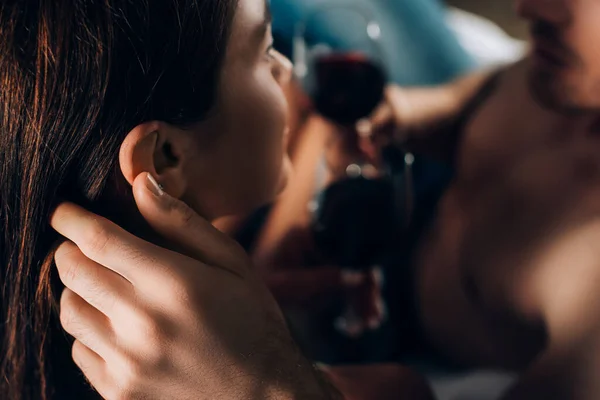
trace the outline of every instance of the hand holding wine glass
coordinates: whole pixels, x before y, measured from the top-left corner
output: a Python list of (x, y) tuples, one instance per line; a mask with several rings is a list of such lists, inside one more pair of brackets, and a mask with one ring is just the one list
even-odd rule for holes
[[(295, 74), (311, 101), (314, 110), (334, 127), (327, 138), (324, 159), (332, 182), (347, 182), (357, 178), (354, 182), (358, 184), (360, 179), (375, 180), (381, 178), (386, 172), (382, 165), (377, 163), (377, 155), (368, 153), (355, 127), (358, 121), (370, 116), (383, 99), (387, 80), (386, 68), (379, 42), (381, 30), (369, 10), (358, 6), (332, 6), (319, 8), (297, 27), (294, 52)], [(337, 228), (330, 226), (333, 235), (342, 241), (341, 248), (333, 244), (318, 246), (324, 257), (332, 262), (343, 265), (348, 272), (368, 276), (366, 284), (357, 289), (350, 290), (345, 294), (347, 307), (335, 324), (340, 330), (350, 336), (360, 336), (366, 329), (378, 329), (385, 316), (385, 307), (383, 303), (381, 288), (382, 281), (380, 271), (376, 262), (383, 248), (383, 241), (375, 245), (366, 243), (360, 238), (368, 231), (370, 236), (382, 234), (387, 230), (364, 226), (356, 212), (338, 207), (321, 206), (323, 220), (337, 220), (336, 216), (325, 216), (331, 212), (352, 221), (357, 237), (347, 239), (352, 242), (356, 239), (357, 243), (352, 244), (334, 232)], [(333, 37), (313, 40), (311, 25), (322, 17), (328, 20), (342, 19), (345, 26), (352, 27), (352, 31), (344, 32), (342, 43)], [(360, 254), (353, 252), (352, 247), (364, 249)], [(354, 201), (344, 194), (345, 200)], [(357, 201), (359, 197), (349, 195)]]

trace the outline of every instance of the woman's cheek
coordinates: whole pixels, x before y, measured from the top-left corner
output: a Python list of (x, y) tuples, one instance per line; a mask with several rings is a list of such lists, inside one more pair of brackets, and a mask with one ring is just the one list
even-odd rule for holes
[(280, 127), (282, 135), (288, 120), (289, 106), (284, 89), (278, 82), (269, 68), (265, 68), (267, 69), (261, 73), (260, 79), (257, 79), (259, 86), (258, 92), (263, 94), (265, 103), (268, 103), (268, 112), (277, 120), (276, 124), (279, 132)]
[(288, 103), (283, 90), (272, 77), (270, 84), (264, 87), (269, 88), (269, 89), (265, 97), (265, 104), (267, 108), (265, 111), (268, 115), (267, 119), (270, 121), (268, 131), (264, 133), (273, 144), (278, 147), (280, 156), (285, 151), (286, 135), (288, 123), (289, 108)]
[(262, 154), (262, 162), (263, 168), (268, 168), (264, 172), (271, 183), (279, 186), (286, 151), (285, 146), (285, 136), (288, 120), (288, 103), (284, 92), (281, 86), (276, 81), (269, 68), (260, 68), (255, 75), (254, 80), (254, 101), (250, 101), (253, 111), (254, 118), (257, 124), (258, 145), (259, 147), (257, 154)]
[(290, 111), (287, 99), (283, 90), (279, 85), (280, 84), (275, 83), (273, 87), (271, 96), (272, 100), (272, 107), (273, 111), (276, 115), (277, 121), (277, 131), (280, 136), (282, 142), (284, 137), (288, 123)]
[(293, 173), (293, 167), (290, 159), (286, 154), (283, 159), (283, 162), (280, 171), (281, 171), (276, 191), (276, 195), (281, 194), (286, 188), (291, 177)]

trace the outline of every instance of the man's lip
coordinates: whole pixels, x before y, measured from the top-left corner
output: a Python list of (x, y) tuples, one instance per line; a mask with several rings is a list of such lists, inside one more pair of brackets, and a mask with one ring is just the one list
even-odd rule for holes
[(534, 55), (545, 61), (550, 64), (557, 66), (563, 67), (567, 65), (566, 57), (563, 52), (557, 51), (558, 46), (550, 44), (544, 40), (534, 39), (533, 44), (533, 51)]

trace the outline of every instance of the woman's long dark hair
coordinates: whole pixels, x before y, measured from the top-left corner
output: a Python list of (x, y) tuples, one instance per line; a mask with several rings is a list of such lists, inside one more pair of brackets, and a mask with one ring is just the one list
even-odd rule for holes
[(69, 199), (104, 214), (111, 214), (105, 198), (116, 177), (118, 152), (125, 135), (140, 122), (158, 120), (185, 127), (204, 118), (215, 102), (217, 81), (237, 0), (1, 0), (0, 9), (0, 275), (1, 293), (0, 398), (10, 400), (82, 399), (95, 397), (70, 359), (70, 344), (58, 323), (57, 302), (61, 289), (52, 260), (53, 249), (59, 239), (49, 226), (49, 214), (59, 199)]

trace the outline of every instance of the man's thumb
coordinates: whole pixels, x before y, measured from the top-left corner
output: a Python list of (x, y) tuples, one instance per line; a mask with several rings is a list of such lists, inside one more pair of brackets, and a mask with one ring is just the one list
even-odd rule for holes
[(136, 177), (133, 184), (133, 191), (136, 203), (140, 212), (149, 225), (160, 235), (176, 248), (172, 250), (184, 253), (189, 256), (210, 265), (227, 267), (229, 269), (237, 269), (233, 266), (239, 262), (240, 248), (236, 243), (218, 230), (183, 202), (169, 195), (149, 173), (144, 172)]

